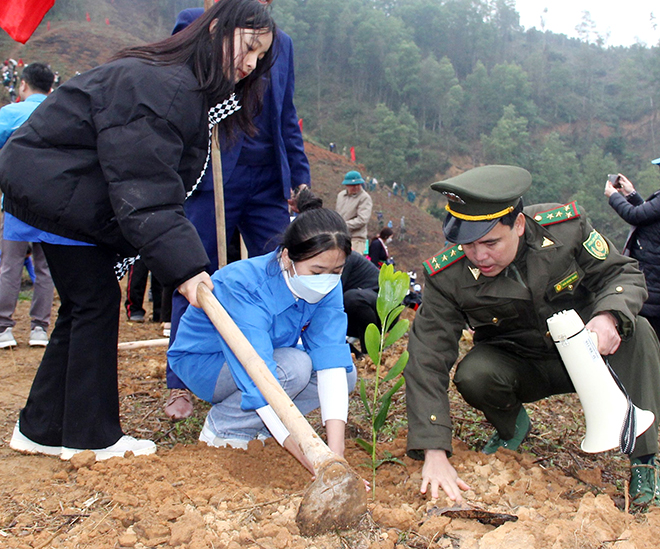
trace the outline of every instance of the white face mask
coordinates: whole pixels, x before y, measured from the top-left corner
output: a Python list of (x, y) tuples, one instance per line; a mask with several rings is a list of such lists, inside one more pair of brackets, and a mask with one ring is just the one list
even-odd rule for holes
[(386, 239), (386, 244), (389, 244), (393, 241), (393, 237), (391, 236)]
[(285, 280), (292, 293), (297, 297), (313, 304), (318, 302), (335, 288), (340, 281), (341, 275), (337, 274), (298, 275), (295, 268), (293, 261), (291, 264), (294, 271), (294, 276), (290, 276), (287, 269), (282, 269)]

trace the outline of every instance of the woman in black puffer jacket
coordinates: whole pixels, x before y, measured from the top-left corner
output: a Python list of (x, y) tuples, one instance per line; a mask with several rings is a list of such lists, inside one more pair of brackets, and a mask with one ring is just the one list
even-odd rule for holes
[(637, 259), (640, 269), (644, 273), (648, 289), (649, 296), (642, 308), (640, 314), (648, 319), (654, 328), (657, 334), (660, 334), (660, 190), (656, 191), (645, 201), (636, 191), (633, 185), (625, 176), (618, 174), (618, 180), (614, 184), (608, 180), (605, 189), (605, 194), (609, 199), (609, 204), (617, 213), (620, 217), (632, 226), (624, 248), (624, 254)]
[(0, 150), (0, 180), (6, 214), (15, 216), (42, 245), (61, 301), (58, 319), (9, 445), (15, 450), (59, 456), (64, 460), (83, 450), (93, 450), (98, 460), (121, 455), (130, 450), (136, 455), (156, 452), (155, 443), (123, 435), (120, 423), (117, 381), (117, 344), (121, 292), (114, 273), (115, 259), (139, 255), (162, 283), (174, 286), (193, 305), (197, 305), (195, 294), (198, 283), (213, 287), (207, 269), (209, 260), (194, 226), (185, 218), (183, 203), (207, 166), (209, 126), (216, 123), (225, 136), (238, 127), (252, 136), (255, 130), (252, 118), (261, 106), (261, 80), (272, 64), (272, 42), (276, 29), (267, 7), (258, 0), (234, 0), (216, 3), (184, 31), (162, 41), (124, 50), (109, 62), (69, 80), (48, 96)]

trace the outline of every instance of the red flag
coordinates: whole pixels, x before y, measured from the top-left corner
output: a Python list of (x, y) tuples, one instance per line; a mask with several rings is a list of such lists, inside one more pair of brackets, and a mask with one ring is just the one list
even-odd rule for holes
[(352, 162), (356, 162), (355, 149), (355, 148), (353, 145), (350, 149), (350, 153), (351, 159)]
[(86, 18), (87, 22), (91, 22), (91, 18), (89, 12), (86, 12)]
[(110, 21), (109, 18), (105, 18), (107, 19), (105, 21), (106, 25), (110, 25)]
[(301, 133), (303, 130), (303, 119), (301, 118), (299, 118), (298, 123)]
[(13, 39), (25, 44), (42, 20), (48, 10), (53, 7), (55, 0), (15, 0), (0, 3), (0, 28), (4, 29)]

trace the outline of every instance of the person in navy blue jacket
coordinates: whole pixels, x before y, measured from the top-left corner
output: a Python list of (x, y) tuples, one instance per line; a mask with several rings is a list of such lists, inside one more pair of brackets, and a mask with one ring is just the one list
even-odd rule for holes
[[(615, 184), (608, 180), (605, 189), (605, 194), (609, 199), (609, 204), (621, 218), (632, 226), (624, 247), (624, 255), (632, 257), (638, 261), (640, 270), (644, 273), (648, 291), (648, 298), (643, 305), (640, 314), (649, 320), (656, 332), (660, 336), (660, 190), (656, 191), (645, 201), (636, 191), (632, 183), (623, 174), (618, 174), (618, 178)], [(656, 164), (660, 164), (660, 158), (651, 161)]]
[[(356, 380), (356, 373), (346, 339), (347, 319), (343, 306), (341, 275), (347, 258), (351, 253), (351, 240), (347, 226), (339, 214), (331, 210), (318, 207), (321, 201), (305, 190), (299, 200), (301, 212), (283, 234), (281, 247), (268, 254), (233, 263), (217, 271), (212, 277), (215, 295), (302, 413), (306, 414), (320, 406), (329, 446), (335, 453), (344, 456), (344, 432), (348, 411), (348, 395)], [(197, 396), (213, 404), (199, 438), (211, 446), (247, 449), (249, 440), (273, 437), (313, 472), (312, 468), (236, 357), (203, 311), (190, 306), (182, 316), (176, 337), (167, 353), (171, 367)]]
[[(224, 197), (226, 235), (229, 242), (237, 229), (241, 234), (251, 258), (272, 251), (276, 245), (274, 238), (284, 230), (289, 222), (288, 200), (292, 194), (292, 189), (300, 189), (310, 184), (310, 170), (293, 101), (294, 83), (293, 45), (290, 37), (278, 29), (274, 43), (275, 59), (270, 71), (261, 112), (255, 114), (253, 121), (259, 132), (253, 137), (240, 133), (230, 141), (221, 139), (221, 151)], [(197, 230), (210, 260), (210, 273), (218, 269), (218, 259), (212, 170), (209, 166), (201, 183), (185, 203), (185, 213)], [(192, 414), (193, 406), (190, 393), (167, 364), (167, 385), (171, 391), (165, 406), (165, 413), (173, 419), (182, 419)], [(175, 337), (179, 319), (189, 304), (183, 297), (175, 293), (172, 301), (171, 338)], [(202, 7), (183, 10), (178, 16), (173, 34), (183, 30), (203, 13)], [(259, 0), (266, 5), (273, 0)]]

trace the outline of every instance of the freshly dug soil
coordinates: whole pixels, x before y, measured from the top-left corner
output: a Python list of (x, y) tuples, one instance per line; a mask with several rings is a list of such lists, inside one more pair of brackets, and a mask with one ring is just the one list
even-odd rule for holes
[[(157, 455), (94, 462), (91, 453), (82, 453), (67, 463), (52, 457), (22, 455), (8, 448), (11, 432), (43, 351), (27, 347), (29, 301), (20, 301), (17, 313), (17, 349), (0, 351), (2, 390), (0, 430), (0, 546), (11, 548), (87, 548), (146, 547), (303, 549), (376, 548), (606, 548), (628, 549), (656, 547), (660, 525), (660, 507), (639, 515), (623, 512), (626, 474), (624, 459), (612, 453), (590, 458), (576, 449), (582, 435), (574, 417), (581, 415), (578, 400), (572, 397), (556, 397), (529, 408), (535, 427), (526, 447), (535, 453), (502, 452), (487, 457), (457, 439), (453, 462), (460, 476), (472, 487), (465, 495), (469, 504), (483, 511), (513, 516), (491, 516), (483, 512), (452, 512), (449, 516), (441, 514), (452, 504), (443, 498), (435, 502), (419, 493), (422, 464), (405, 456), (405, 429), (391, 428), (391, 436), (379, 444), (379, 453), (388, 451), (404, 464), (387, 463), (378, 469), (374, 498), (369, 498), (369, 512), (354, 530), (309, 538), (302, 537), (294, 521), (302, 492), (311, 481), (309, 474), (272, 440), (251, 443), (248, 451), (210, 448), (196, 441), (207, 407), (198, 401), (194, 418), (173, 424), (163, 415), (165, 354), (163, 347), (120, 352), (120, 385), (122, 420), (126, 433), (158, 441)], [(454, 396), (456, 433), (469, 444), (482, 443), (491, 432), (483, 420)], [(121, 321), (120, 340), (127, 341), (162, 337), (159, 323), (134, 324)], [(371, 478), (366, 455), (352, 439), (347, 441), (346, 459), (364, 478)], [(357, 395), (351, 404), (350, 436), (369, 437)], [(404, 415), (403, 396), (396, 397), (389, 423), (400, 426)], [(357, 361), (361, 377), (372, 381), (375, 369), (368, 358)], [(391, 364), (406, 344), (398, 342), (385, 363)], [(312, 424), (318, 428), (318, 418), (311, 417)]]

